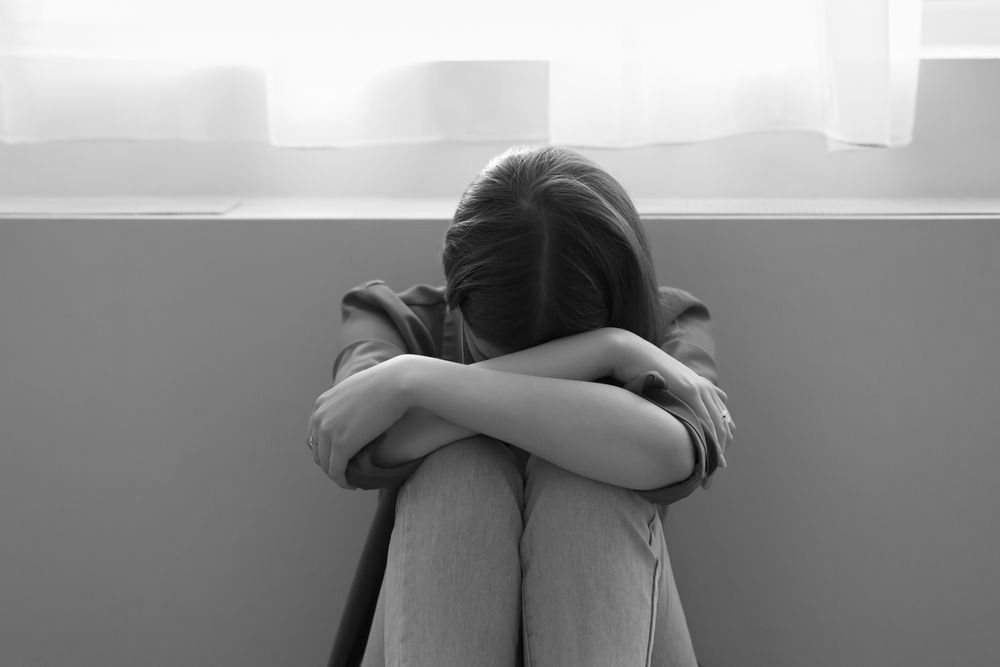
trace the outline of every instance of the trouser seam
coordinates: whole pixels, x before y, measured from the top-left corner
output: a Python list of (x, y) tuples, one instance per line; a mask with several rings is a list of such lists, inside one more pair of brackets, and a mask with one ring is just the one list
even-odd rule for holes
[(523, 639), (523, 659), (524, 667), (530, 667), (533, 663), (531, 656), (529, 645), (526, 600), (526, 594), (524, 586), (525, 579), (522, 569), (521, 590), (521, 631)]
[[(406, 578), (407, 574), (405, 546), (408, 539), (406, 521), (406, 503), (398, 503), (409, 490), (404, 483), (397, 499), (397, 508), (402, 505), (403, 511), (397, 513), (397, 517), (400, 521), (400, 533), (399, 560), (397, 569), (400, 583), (397, 592), (399, 598), (396, 603), (401, 607), (403, 603), (401, 599), (404, 595), (407, 583)], [(406, 638), (404, 623), (407, 614), (396, 614), (399, 634), (396, 649), (396, 667), (401, 667), (405, 664), (407, 655), (403, 648)], [(388, 645), (385, 652), (388, 652)]]
[(645, 665), (646, 667), (650, 667), (652, 659), (657, 617), (658, 598), (660, 593), (659, 586), (662, 559), (658, 549), (660, 545), (656, 544), (656, 524), (658, 517), (654, 508), (654, 515), (648, 525), (649, 531), (649, 542), (652, 549), (656, 555), (653, 570), (651, 605), (649, 629)]

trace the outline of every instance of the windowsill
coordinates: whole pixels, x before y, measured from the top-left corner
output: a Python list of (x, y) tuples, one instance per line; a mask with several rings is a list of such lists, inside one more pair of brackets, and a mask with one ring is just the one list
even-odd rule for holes
[[(0, 197), (0, 219), (73, 219), (210, 220), (451, 220), (458, 199), (430, 198), (240, 198), (36, 197)], [(664, 198), (648, 199), (636, 198), (636, 207), (643, 218), (805, 218), (852, 219), (890, 218), (915, 219), (942, 218), (1000, 218), (1000, 198)]]

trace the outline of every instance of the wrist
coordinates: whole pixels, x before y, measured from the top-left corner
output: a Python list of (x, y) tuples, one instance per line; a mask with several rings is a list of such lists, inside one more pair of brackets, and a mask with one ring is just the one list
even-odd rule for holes
[(394, 358), (399, 364), (399, 368), (395, 378), (397, 383), (396, 388), (399, 399), (403, 406), (404, 411), (421, 407), (420, 400), (426, 386), (426, 379), (430, 370), (429, 365), (438, 360), (423, 355), (411, 354), (404, 354)]

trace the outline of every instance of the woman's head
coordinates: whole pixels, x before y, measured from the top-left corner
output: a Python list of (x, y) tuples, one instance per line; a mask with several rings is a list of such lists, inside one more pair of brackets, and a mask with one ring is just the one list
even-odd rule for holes
[(446, 236), (443, 255), (447, 305), (461, 311), (466, 324), (484, 345), (507, 352), (527, 348), (553, 339), (606, 326), (624, 328), (657, 343), (662, 333), (656, 276), (637, 211), (621, 185), (593, 162), (570, 150), (556, 146), (526, 147), (518, 146), (494, 158), (473, 181), (462, 196)]

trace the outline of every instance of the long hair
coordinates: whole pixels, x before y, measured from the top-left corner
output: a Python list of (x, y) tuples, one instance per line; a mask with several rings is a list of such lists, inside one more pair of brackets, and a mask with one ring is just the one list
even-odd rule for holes
[(509, 353), (554, 339), (607, 326), (626, 329), (657, 345), (662, 341), (663, 329), (657, 281), (645, 233), (635, 207), (622, 186), (596, 164), (576, 152), (557, 146), (516, 146), (493, 158), (464, 191), (446, 235), (442, 256), (448, 307), (460, 308), (466, 323), (478, 337)]

